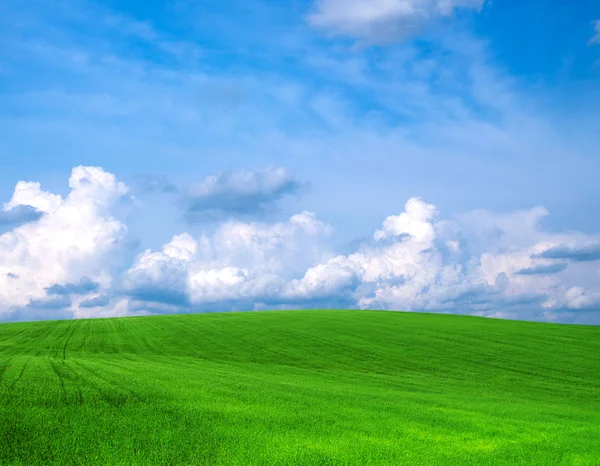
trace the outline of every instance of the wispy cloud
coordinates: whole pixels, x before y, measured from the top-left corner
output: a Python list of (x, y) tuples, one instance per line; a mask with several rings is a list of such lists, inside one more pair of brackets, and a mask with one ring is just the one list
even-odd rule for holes
[(175, 194), (179, 192), (179, 188), (175, 184), (170, 181), (166, 175), (144, 175), (137, 178), (137, 187), (144, 193), (152, 193)]
[(597, 20), (592, 23), (593, 24), (595, 33), (593, 37), (590, 39), (589, 44), (591, 45), (595, 45), (600, 44), (600, 20)]
[(317, 0), (315, 11), (307, 17), (311, 25), (336, 35), (340, 35), (363, 39), (369, 42), (388, 42), (406, 37), (421, 32), (422, 28), (436, 19), (450, 16), (458, 9), (471, 9), (480, 10), (485, 0)]

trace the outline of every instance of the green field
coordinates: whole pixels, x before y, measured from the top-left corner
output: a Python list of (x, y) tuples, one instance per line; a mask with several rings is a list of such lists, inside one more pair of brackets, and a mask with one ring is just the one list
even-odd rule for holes
[(363, 311), (285, 311), (0, 324), (0, 464), (139, 464), (150, 465), (201, 464), (282, 465), (305, 464), (406, 464), (415, 465), (478, 464), (600, 465), (600, 327), (571, 326), (440, 315)]

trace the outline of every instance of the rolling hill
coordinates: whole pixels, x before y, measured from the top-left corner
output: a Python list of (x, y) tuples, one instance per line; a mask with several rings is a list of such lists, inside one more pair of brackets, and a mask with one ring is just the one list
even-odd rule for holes
[(209, 464), (280, 465), (303, 464), (409, 464), (413, 465), (478, 464), (600, 465), (600, 328), (510, 321), (457, 316), (369, 311), (279, 311), (0, 324), (0, 464), (138, 464), (142, 465)]

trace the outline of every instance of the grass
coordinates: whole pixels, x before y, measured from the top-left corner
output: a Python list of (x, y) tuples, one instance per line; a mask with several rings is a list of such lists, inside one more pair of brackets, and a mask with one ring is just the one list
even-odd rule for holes
[(0, 464), (137, 464), (144, 465), (207, 464), (280, 465), (305, 464), (405, 464), (416, 465), (479, 464), (600, 465), (600, 327), (568, 326), (440, 315), (357, 311), (285, 311), (0, 324)]

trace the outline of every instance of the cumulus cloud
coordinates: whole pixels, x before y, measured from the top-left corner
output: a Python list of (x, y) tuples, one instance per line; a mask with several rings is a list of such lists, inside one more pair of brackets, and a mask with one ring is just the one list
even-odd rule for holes
[(112, 175), (97, 167), (75, 167), (72, 172), (69, 182), (70, 191), (66, 197), (43, 191), (39, 182), (17, 182), (12, 198), (5, 206), (5, 211), (24, 205), (30, 206), (43, 214), (37, 220), (21, 225), (0, 236), (0, 309), (19, 309), (26, 306), (43, 307), (48, 293), (59, 297), (50, 299), (47, 303), (50, 310), (57, 302), (66, 303), (69, 294), (82, 292), (96, 287), (95, 282), (105, 285), (110, 285), (109, 265), (125, 234), (126, 226), (111, 216), (110, 211), (127, 192), (127, 187)]
[(126, 229), (110, 212), (127, 192), (126, 186), (98, 167), (76, 167), (71, 174), (69, 194), (65, 197), (43, 191), (38, 183), (19, 182), (8, 206), (28, 205), (43, 213), (38, 219), (19, 226), (0, 236), (0, 318), (22, 320), (41, 318), (140, 315), (153, 313), (305, 307), (338, 307), (462, 313), (482, 316), (600, 324), (600, 237), (577, 232), (553, 233), (543, 230), (542, 219), (549, 213), (541, 207), (508, 213), (476, 211), (446, 221), (435, 206), (417, 198), (408, 199), (401, 213), (387, 217), (367, 241), (363, 241), (350, 254), (335, 254), (331, 247), (333, 229), (311, 212), (303, 212), (278, 223), (224, 221), (210, 234), (178, 234), (157, 250), (144, 250), (125, 271), (117, 271), (111, 265), (120, 255)]
[[(436, 207), (417, 198), (408, 199), (402, 214), (389, 216), (373, 234), (373, 240), (364, 242), (357, 251), (347, 255), (334, 255), (326, 246), (332, 228), (316, 219), (314, 214), (304, 213), (280, 224), (229, 222), (219, 227), (211, 237), (203, 236), (196, 239), (187, 234), (176, 236), (158, 252), (145, 251), (126, 274), (125, 287), (132, 298), (146, 303), (136, 305), (141, 309), (153, 308), (155, 312), (177, 312), (182, 305), (187, 309), (326, 307), (340, 307), (464, 313), (484, 316), (591, 322), (598, 314), (600, 275), (591, 273), (583, 260), (570, 264), (542, 257), (543, 251), (577, 243), (576, 251), (588, 251), (591, 238), (582, 234), (556, 235), (544, 231), (539, 223), (549, 212), (541, 208), (502, 214), (480, 211), (463, 216), (457, 221), (442, 220)], [(581, 276), (591, 277), (584, 285)]]
[(308, 16), (308, 21), (313, 27), (324, 30), (333, 34), (366, 40), (370, 42), (385, 42), (398, 39), (418, 33), (426, 24), (440, 18), (452, 16), (457, 10), (463, 9), (480, 10), (485, 0), (317, 0), (314, 11)]
[[(580, 269), (580, 273), (593, 277), (586, 288), (576, 286), (577, 270), (572, 277), (557, 277), (566, 270), (565, 264), (549, 264), (538, 255), (551, 244), (580, 239), (544, 233), (538, 223), (545, 213), (542, 209), (500, 215), (480, 212), (470, 215), (471, 219), (479, 218), (479, 222), (461, 224), (439, 220), (437, 209), (433, 206), (415, 198), (408, 201), (403, 214), (388, 217), (374, 235), (375, 243), (347, 256), (337, 256), (325, 263), (309, 268), (303, 277), (289, 282), (283, 295), (290, 299), (303, 299), (346, 296), (346, 301), (364, 309), (377, 308), (419, 311), (452, 312), (491, 316), (497, 316), (499, 311), (510, 317), (549, 320), (566, 310), (596, 309), (600, 321), (600, 301), (596, 290), (600, 290), (600, 277), (587, 269)], [(480, 237), (473, 247), (466, 239)]]
[(141, 254), (125, 275), (124, 288), (131, 297), (138, 300), (174, 305), (188, 305), (199, 306), (212, 303), (278, 299), (287, 280), (329, 256), (323, 240), (331, 234), (331, 227), (317, 219), (313, 213), (305, 212), (293, 216), (286, 222), (271, 224), (261, 223), (227, 222), (218, 227), (211, 236), (203, 235), (197, 239), (187, 234), (177, 235), (158, 252), (148, 250)]
[(124, 287), (128, 294), (134, 299), (143, 301), (156, 302), (180, 306), (188, 304), (187, 276), (189, 263), (197, 251), (197, 242), (188, 234), (182, 234), (174, 237), (171, 242), (163, 246), (161, 252), (154, 252), (147, 250), (139, 256), (134, 265), (126, 274)]
[(445, 229), (445, 225), (437, 220), (437, 208), (414, 197), (406, 203), (405, 212), (397, 216), (388, 217), (383, 224), (383, 228), (374, 233), (376, 243), (348, 256), (337, 256), (325, 264), (309, 269), (303, 278), (291, 282), (286, 291), (286, 296), (307, 298), (315, 293), (321, 295), (325, 292), (332, 296), (340, 292), (352, 293), (351, 301), (363, 308), (395, 308), (408, 310), (420, 308), (441, 308), (450, 298), (472, 288), (463, 267), (458, 261), (460, 253), (458, 243), (454, 240), (441, 238), (439, 233)]
[(271, 208), (286, 195), (295, 194), (300, 187), (300, 183), (285, 169), (280, 167), (247, 171), (230, 171), (208, 177), (190, 187), (183, 196), (182, 202), (186, 210), (188, 219), (196, 221), (210, 217), (230, 214), (237, 215), (262, 213)]

